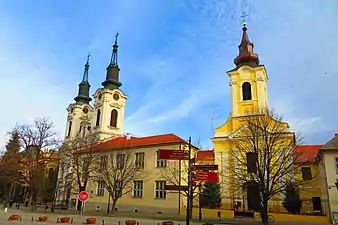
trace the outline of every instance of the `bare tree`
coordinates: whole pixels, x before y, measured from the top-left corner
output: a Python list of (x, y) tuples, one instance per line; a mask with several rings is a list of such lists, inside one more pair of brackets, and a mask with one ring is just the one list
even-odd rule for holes
[[(65, 184), (61, 185), (59, 180), (59, 186), (62, 186), (70, 192), (71, 188), (76, 192), (86, 191), (87, 186), (92, 174), (95, 172), (97, 160), (98, 160), (99, 154), (97, 151), (98, 142), (98, 138), (96, 134), (89, 133), (85, 136), (79, 135), (74, 138), (67, 140), (63, 145), (60, 150), (61, 154), (61, 165), (63, 172), (59, 178)], [(82, 206), (81, 201), (78, 201), (77, 209), (80, 211)]]
[(241, 118), (239, 129), (228, 139), (229, 144), (225, 151), (228, 153), (229, 163), (225, 163), (227, 168), (224, 169), (229, 172), (223, 175), (223, 182), (227, 183), (233, 191), (233, 195), (241, 196), (245, 190), (252, 192), (251, 195), (254, 199), (250, 204), (257, 203), (259, 205), (249, 205), (256, 210), (260, 210), (262, 220), (266, 225), (268, 222), (268, 203), (274, 196), (279, 195), (283, 192), (288, 181), (301, 182), (298, 169), (301, 165), (298, 161), (300, 156), (296, 149), (297, 144), (302, 140), (294, 133), (290, 132), (289, 127), (286, 123), (282, 122), (282, 118), (273, 111), (270, 112), (250, 113)]
[(29, 192), (30, 194), (32, 205), (32, 209), (35, 210), (39, 190), (42, 183), (41, 183), (46, 173), (45, 169), (47, 164), (53, 159), (57, 149), (59, 148), (61, 141), (58, 139), (57, 134), (54, 130), (54, 125), (52, 121), (47, 118), (38, 118), (34, 120), (33, 124), (17, 124), (14, 128), (10, 133), (12, 134), (16, 133), (19, 135), (21, 148), (23, 149), (22, 155), (22, 159), (23, 173), (25, 177), (26, 182), (30, 188)]
[[(114, 212), (117, 203), (119, 199), (123, 196), (132, 192), (134, 187), (134, 181), (139, 183), (140, 186), (143, 186), (146, 181), (147, 183), (147, 176), (144, 170), (144, 155), (140, 157), (135, 159), (132, 151), (128, 149), (124, 150), (116, 151), (109, 154), (101, 155), (96, 171), (93, 175), (94, 179), (102, 186), (107, 190), (112, 200), (112, 212)], [(135, 191), (132, 196), (141, 198), (143, 193), (136, 190)], [(109, 214), (109, 207), (107, 212)]]
[(54, 123), (49, 119), (44, 117), (42, 118), (38, 118), (34, 120), (33, 124), (17, 124), (14, 128), (10, 133), (15, 132), (19, 134), (21, 143), (21, 147), (25, 150), (30, 146), (34, 145), (39, 147), (39, 149), (51, 149), (55, 150), (59, 148), (61, 143), (61, 139), (58, 139), (57, 134), (54, 129)]

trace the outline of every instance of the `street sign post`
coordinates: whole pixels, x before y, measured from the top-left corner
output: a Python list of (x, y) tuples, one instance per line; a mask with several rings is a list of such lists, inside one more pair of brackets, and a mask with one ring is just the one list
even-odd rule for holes
[(172, 160), (189, 160), (189, 152), (184, 150), (179, 150), (163, 149), (159, 149), (158, 152), (158, 157), (159, 159)]
[(194, 165), (194, 169), (196, 170), (207, 171), (214, 170), (218, 170), (218, 165)]
[(195, 181), (210, 182), (218, 182), (218, 173), (214, 172), (198, 171), (196, 171), (195, 177)]
[(188, 190), (188, 186), (184, 186), (180, 185), (182, 186), (174, 185), (165, 185), (165, 190), (172, 191), (186, 191)]
[(84, 191), (81, 191), (78, 195), (78, 200), (82, 202), (80, 213), (81, 218), (82, 220), (83, 210), (84, 206), (86, 201), (88, 200), (89, 196), (88, 192)]

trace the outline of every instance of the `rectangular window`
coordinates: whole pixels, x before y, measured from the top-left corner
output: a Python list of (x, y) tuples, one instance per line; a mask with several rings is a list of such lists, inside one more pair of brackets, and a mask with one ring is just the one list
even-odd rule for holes
[(117, 169), (123, 169), (125, 164), (125, 154), (121, 153), (120, 153), (116, 155), (116, 163)]
[(100, 167), (100, 170), (106, 170), (107, 168), (107, 161), (108, 157), (106, 156), (100, 156), (100, 165), (99, 163)]
[(338, 174), (338, 158), (335, 158), (335, 165), (336, 171)]
[(140, 169), (143, 168), (144, 168), (144, 163), (145, 153), (143, 152), (138, 152), (140, 153), (135, 153), (135, 167)]
[(165, 189), (166, 181), (155, 181), (155, 198), (162, 199), (166, 199), (166, 193)]
[(142, 198), (143, 192), (143, 181), (134, 181), (133, 196), (135, 198)]
[(116, 181), (115, 184), (115, 188), (114, 192), (115, 190), (114, 196), (118, 196), (121, 197), (122, 195), (121, 190), (122, 192), (121, 187), (121, 181)]
[(312, 178), (311, 167), (303, 167), (301, 168), (302, 176), (303, 180), (312, 180)]
[(97, 184), (97, 196), (104, 196), (104, 181), (98, 181)]
[(156, 162), (156, 167), (161, 168), (165, 168), (167, 165), (167, 161), (163, 159), (159, 159), (158, 156), (158, 152), (155, 153), (157, 153), (156, 156), (157, 161)]

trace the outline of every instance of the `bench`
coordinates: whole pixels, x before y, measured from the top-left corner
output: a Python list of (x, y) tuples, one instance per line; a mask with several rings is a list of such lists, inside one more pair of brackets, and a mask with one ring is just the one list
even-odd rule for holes
[(254, 219), (255, 218), (255, 214), (254, 211), (234, 211), (234, 218), (250, 218)]

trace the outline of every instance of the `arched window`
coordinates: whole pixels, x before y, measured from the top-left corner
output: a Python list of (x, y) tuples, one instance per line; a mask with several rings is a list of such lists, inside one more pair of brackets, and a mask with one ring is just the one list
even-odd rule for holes
[(114, 109), (111, 111), (110, 126), (113, 127), (117, 127), (117, 123), (118, 113), (116, 109)]
[(100, 124), (100, 116), (101, 112), (99, 108), (97, 111), (96, 125), (97, 126), (101, 125)]
[(252, 100), (251, 85), (249, 82), (244, 82), (242, 86), (242, 89), (243, 101), (248, 100)]
[(69, 121), (68, 133), (67, 136), (70, 136), (71, 132), (72, 125), (72, 121)]

